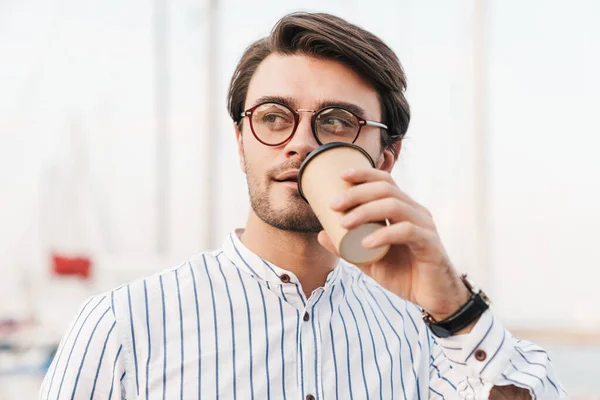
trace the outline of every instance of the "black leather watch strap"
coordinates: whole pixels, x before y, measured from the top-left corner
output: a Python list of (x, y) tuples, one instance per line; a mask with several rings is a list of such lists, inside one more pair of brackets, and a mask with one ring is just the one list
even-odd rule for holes
[(436, 322), (430, 314), (423, 310), (423, 318), (425, 322), (436, 336), (444, 338), (453, 335), (475, 321), (488, 309), (491, 302), (487, 295), (482, 291), (468, 278), (466, 274), (462, 274), (460, 278), (470, 292), (471, 296), (467, 303), (461, 307), (458, 311), (442, 321)]
[(444, 338), (451, 336), (462, 329), (466, 327), (481, 316), (489, 307), (488, 303), (481, 293), (476, 293), (471, 296), (468, 302), (464, 305), (456, 312), (442, 321), (436, 322), (428, 313), (424, 312), (423, 315), (424, 320), (431, 330), (436, 336)]

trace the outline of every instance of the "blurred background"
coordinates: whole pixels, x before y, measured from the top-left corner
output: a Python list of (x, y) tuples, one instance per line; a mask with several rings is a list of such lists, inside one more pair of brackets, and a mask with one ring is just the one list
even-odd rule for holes
[(401, 188), (432, 210), (445, 244), (457, 268), (470, 274), (493, 298), (495, 312), (515, 335), (546, 347), (572, 399), (600, 399), (600, 253), (597, 248), (600, 237), (600, 123), (597, 114), (600, 103), (600, 2), (593, 0), (558, 1), (478, 0), (465, 1), (351, 0), (256, 1), (226, 0), (103, 0), (0, 0), (0, 400), (34, 398), (52, 353), (80, 305), (89, 296), (174, 265), (203, 250), (219, 247), (230, 229), (244, 225), (248, 206), (245, 178), (239, 170), (232, 125), (226, 110), (226, 89), (238, 59), (249, 42), (266, 35), (277, 20), (287, 12), (305, 10), (332, 12), (376, 33), (395, 50), (406, 69), (412, 120), (394, 175)]

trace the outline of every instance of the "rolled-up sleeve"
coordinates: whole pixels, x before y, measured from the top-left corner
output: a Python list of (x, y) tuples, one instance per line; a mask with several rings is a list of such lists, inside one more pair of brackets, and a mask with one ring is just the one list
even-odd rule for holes
[(558, 381), (554, 368), (546, 352), (535, 344), (515, 339), (502, 325), (489, 309), (482, 316), (469, 334), (459, 335), (446, 338), (438, 338), (429, 333), (430, 363), (430, 398), (463, 399), (488, 399), (491, 387), (512, 385), (529, 390), (533, 399), (553, 400), (567, 398), (566, 392)]

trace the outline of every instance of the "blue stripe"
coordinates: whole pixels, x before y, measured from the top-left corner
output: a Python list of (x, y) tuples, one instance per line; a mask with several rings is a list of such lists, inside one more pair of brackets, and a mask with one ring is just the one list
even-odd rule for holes
[[(422, 347), (417, 326), (411, 314), (408, 309), (409, 302), (408, 301), (404, 301), (405, 306), (405, 310), (411, 321), (417, 335), (418, 341), (418, 345), (420, 349), (421, 351), (422, 349)], [(411, 303), (413, 306), (415, 305)]]
[(305, 306), (306, 308), (306, 303), (304, 294), (302, 293), (301, 293), (299, 285), (296, 282), (295, 284), (296, 290), (302, 302), (304, 308)]
[[(411, 360), (411, 367), (415, 381), (416, 381), (417, 389), (418, 399), (420, 399), (420, 385), (414, 366), (415, 365), (414, 360), (412, 347), (408, 338), (406, 328), (406, 322), (403, 313), (399, 310), (396, 307), (391, 300), (388, 295), (381, 287), (377, 287), (380, 292), (381, 292), (401, 318), (403, 323), (403, 331), (406, 342), (409, 349), (409, 353)], [(407, 300), (401, 300), (405, 302)]]
[(474, 394), (475, 394), (475, 390), (471, 384), (470, 385), (469, 378), (465, 378), (465, 380), (467, 384), (471, 389)]
[[(235, 242), (232, 236), (231, 240), (235, 251), (242, 261), (246, 266), (256, 277), (261, 278), (263, 278), (261, 276), (254, 271), (242, 256), (239, 251), (235, 245)], [(232, 235), (231, 233), (230, 236)]]
[(46, 395), (46, 399), (49, 399), (49, 394), (51, 389), (55, 374), (59, 364), (60, 360), (68, 339), (71, 335), (80, 318), (83, 314), (87, 307), (94, 298), (95, 297), (91, 297), (84, 305), (72, 326), (67, 336), (65, 337), (64, 342), (60, 347), (60, 351), (56, 359), (54, 368), (50, 382), (48, 386), (48, 391)]
[(326, 287), (330, 282), (334, 283), (336, 279), (340, 272), (340, 270), (343, 268), (339, 265), (341, 264), (339, 262), (334, 269), (328, 276), (326, 280), (325, 285)]
[(136, 379), (136, 394), (139, 395), (139, 387), (138, 372), (137, 353), (135, 336), (134, 329), (132, 310), (131, 298), (130, 293), (130, 287), (131, 286), (127, 285), (127, 293), (130, 319), (132, 342), (134, 358), (135, 373)]
[(237, 397), (237, 383), (236, 376), (237, 378), (236, 357), (235, 334), (235, 326), (233, 305), (229, 287), (228, 282), (223, 271), (222, 266), (217, 255), (216, 260), (225, 285), (230, 310), (231, 326), (232, 355), (233, 368), (232, 371), (233, 385), (234, 399), (238, 398)]
[(314, 352), (314, 363), (315, 385), (315, 393), (319, 393), (318, 384), (319, 381), (318, 376), (318, 360), (317, 343), (315, 323), (315, 307), (318, 302), (322, 297), (324, 293), (323, 289), (320, 295), (315, 301), (311, 309), (311, 315), (312, 313), (311, 322), (313, 334)]
[(284, 285), (281, 285), (279, 286), (281, 294), (283, 298), (286, 302), (288, 302), (286, 297), (284, 293), (283, 286)]
[[(324, 343), (323, 340), (322, 332), (321, 323), (320, 319), (317, 319), (317, 323), (319, 335), (319, 338), (320, 342), (318, 343)], [(321, 377), (320, 381), (320, 388), (321, 392), (320, 399), (324, 399), (325, 395), (324, 394), (324, 389), (323, 380)], [(321, 371), (321, 375), (322, 377), (322, 369)], [(318, 394), (317, 397), (319, 397)]]
[(509, 360), (509, 362), (511, 365), (515, 370), (515, 371), (523, 374), (528, 375), (538, 380), (542, 383), (542, 387), (546, 388), (543, 380), (537, 376), (525, 371), (519, 371), (511, 360)]
[(335, 288), (333, 285), (331, 293), (329, 297), (330, 309), (331, 313), (329, 327), (331, 346), (333, 355), (334, 371), (335, 380), (336, 400), (340, 399), (339, 398), (339, 387), (338, 378), (337, 357), (335, 351), (335, 344), (332, 326), (333, 316), (334, 311), (333, 308), (333, 295)]
[(215, 347), (214, 346), (215, 352), (215, 357), (216, 379), (216, 398), (219, 399), (219, 362), (218, 353), (219, 355), (218, 348), (218, 337), (216, 304), (213, 286), (211, 277), (209, 273), (208, 268), (206, 261), (205, 254), (202, 255), (206, 274), (209, 280), (210, 290), (211, 292), (213, 311), (214, 329)]
[[(556, 384), (551, 380), (549, 376), (546, 376), (547, 379), (555, 389), (559, 395), (559, 390)], [(561, 391), (562, 389), (563, 393), (567, 394), (562, 388), (561, 386)]]
[[(345, 338), (346, 342), (347, 364), (348, 381), (350, 397), (353, 400), (352, 378), (351, 380), (350, 355), (349, 340), (348, 336), (347, 327), (342, 313), (341, 312), (341, 300), (338, 306), (338, 313), (340, 316), (344, 330)], [(345, 289), (342, 283), (341, 287), (342, 289), (342, 298), (345, 298)]]
[[(543, 364), (534, 362), (528, 360), (522, 352), (522, 350), (518, 347), (516, 347), (516, 349), (519, 354), (526, 362), (532, 365), (536, 365), (540, 366), (544, 368), (545, 374), (547, 374), (547, 366)], [(558, 386), (551, 380), (549, 376), (546, 376), (546, 377), (550, 384), (554, 387), (558, 394), (560, 394), (560, 392)], [(539, 350), (535, 352), (538, 352), (544, 354), (547, 356), (546, 352), (542, 350)], [(566, 393), (561, 387), (560, 390), (562, 390), (566, 395)]]
[(144, 290), (145, 304), (147, 332), (148, 352), (146, 363), (146, 385), (145, 387), (146, 399), (148, 399), (149, 389), (148, 385), (149, 377), (149, 366), (151, 358), (152, 349), (151, 344), (151, 335), (150, 331), (149, 312), (148, 298), (147, 289), (147, 283), (144, 279)]
[(263, 262), (278, 279), (279, 277), (279, 275), (272, 267), (267, 261), (261, 258), (261, 259)]
[(104, 316), (109, 312), (110, 308), (109, 306), (104, 312), (96, 323), (90, 335), (84, 351), (75, 381), (71, 397), (71, 400), (73, 400), (75, 396), (76, 391), (81, 373), (91, 342), (98, 327)]
[[(401, 356), (402, 350), (402, 346), (403, 342), (399, 335), (395, 329), (395, 328), (388, 318), (385, 312), (380, 305), (366, 285), (365, 286), (366, 292), (370, 295), (374, 303), (379, 310), (381, 314), (384, 318), (397, 339), (399, 343), (399, 350), (400, 372), (400, 377), (403, 395), (405, 400), (407, 400), (406, 394), (406, 390), (403, 377), (403, 371), (402, 354)], [(413, 373), (415, 376), (415, 380), (417, 379), (415, 374), (413, 369)], [(420, 396), (420, 393), (417, 394)]]
[(430, 364), (437, 372), (438, 378), (445, 381), (455, 390), (456, 390), (456, 386), (450, 381), (445, 377), (441, 375), (439, 368), (435, 363), (435, 360), (431, 354), (430, 356), (431, 360), (431, 364)]
[[(86, 317), (79, 328), (79, 329), (75, 338), (65, 366), (65, 369), (62, 375), (61, 382), (60, 384), (58, 393), (56, 397), (60, 399), (60, 395), (62, 388), (62, 387), (68, 366), (70, 360), (78, 338), (84, 326), (88, 319), (96, 308), (102, 303), (105, 298), (105, 296), (103, 296), (98, 303), (94, 306), (90, 312)], [(65, 343), (66, 345), (66, 340)]]
[(166, 399), (166, 373), (167, 353), (167, 349), (166, 326), (166, 310), (164, 290), (163, 281), (163, 277), (161, 274), (159, 277), (161, 293), (162, 308), (163, 326), (163, 389), (162, 394), (163, 400)]
[[(384, 394), (382, 392), (383, 388), (383, 384), (381, 372), (377, 356), (377, 350), (376, 348), (372, 330), (367, 317), (365, 309), (360, 300), (356, 292), (355, 291), (354, 286), (351, 286), (351, 290), (361, 309), (365, 320), (365, 325), (367, 326), (370, 336), (372, 345), (375, 364), (377, 370), (379, 382), (379, 389), (380, 393), (379, 398), (382, 399)], [(387, 342), (386, 345), (387, 347)]]
[[(432, 366), (437, 372), (438, 378), (446, 382), (456, 391), (457, 389), (455, 385), (449, 380), (446, 377), (442, 376), (439, 369), (435, 363), (435, 360), (432, 354), (431, 343), (431, 339), (430, 341), (431, 336), (428, 331), (427, 338), (428, 346), (428, 350), (429, 352), (431, 361), (430, 366)], [(483, 381), (481, 381), (482, 386), (483, 385)], [(452, 368), (451, 364), (449, 368)]]
[(297, 351), (299, 350), (299, 354), (298, 358), (300, 359), (300, 379), (302, 398), (304, 398), (305, 394), (304, 381), (303, 358), (304, 358), (303, 353), (302, 339), (299, 335), (301, 330), (300, 314), (299, 310), (296, 310), (297, 314), (297, 318), (296, 341), (296, 347)]
[(281, 357), (282, 367), (281, 365), (282, 373), (282, 387), (283, 399), (286, 400), (287, 396), (285, 386), (285, 359), (284, 348), (285, 328), (282, 302), (281, 298), (278, 298), (279, 302), (280, 315), (281, 323)]
[(543, 364), (530, 361), (526, 358), (519, 347), (515, 347), (520, 356), (528, 363), (532, 365), (535, 365), (540, 366), (544, 368), (545, 372), (547, 371), (547, 366)]
[[(124, 379), (126, 375), (126, 371), (124, 371), (119, 380), (120, 383), (119, 383), (121, 386), (123, 379)], [(111, 384), (111, 391), (110, 391), (108, 400), (110, 400), (112, 396), (113, 387)], [(124, 397), (124, 393), (121, 393), (122, 397)]]
[(463, 350), (462, 348), (454, 347), (450, 347), (439, 344), (441, 347), (447, 350), (461, 351)]
[(201, 380), (202, 376), (201, 371), (202, 371), (201, 358), (201, 339), (200, 318), (199, 305), (197, 291), (196, 280), (193, 267), (192, 267), (191, 263), (188, 263), (191, 272), (196, 310), (197, 324), (197, 332), (198, 340), (197, 338), (198, 350), (198, 398), (200, 398), (201, 390)]
[(487, 338), (494, 324), (495, 320), (493, 317), (489, 327), (486, 332), (484, 336), (477, 344), (470, 353), (465, 360), (465, 361), (469, 359), (480, 346), (483, 341)]
[(433, 392), (437, 395), (441, 397), (443, 399), (445, 399), (445, 397), (440, 393), (433, 389), (434, 388), (429, 387), (429, 390)]
[(90, 400), (93, 399), (97, 382), (105, 353), (106, 348), (111, 334), (113, 330), (116, 325), (116, 321), (114, 321), (110, 329), (107, 334), (99, 360), (93, 385), (90, 397)]
[(503, 373), (502, 375), (504, 379), (515, 384), (515, 386), (520, 387), (524, 386), (525, 387), (530, 390), (530, 392), (535, 394), (533, 388), (524, 383), (520, 382), (517, 381), (509, 378)]
[[(350, 311), (355, 324), (356, 329), (359, 342), (360, 351), (361, 367), (364, 386), (366, 398), (369, 399), (369, 391), (366, 379), (365, 371), (363, 346), (358, 322), (354, 312), (351, 307), (349, 303), (348, 296), (345, 296), (346, 303)], [(342, 289), (345, 293), (343, 282), (340, 282)]]
[(180, 334), (181, 356), (180, 381), (180, 399), (183, 400), (183, 392), (184, 370), (185, 361), (184, 356), (184, 343), (183, 320), (182, 303), (181, 299), (180, 284), (178, 276), (178, 268), (175, 272), (176, 283), (178, 300), (179, 313), (180, 321)]
[(254, 399), (254, 395), (253, 362), (252, 339), (251, 318), (249, 302), (247, 292), (239, 269), (237, 269), (237, 273), (242, 287), (245, 300), (246, 304), (248, 327), (249, 347), (248, 347), (250, 362), (249, 361), (250, 367), (250, 374), (251, 398)]
[[(265, 338), (266, 351), (265, 358), (265, 365), (268, 366), (269, 364), (269, 345), (268, 324), (268, 320), (265, 301), (263, 290), (261, 284), (257, 280), (257, 283), (260, 293), (262, 301), (263, 310), (264, 316)], [(267, 366), (266, 370), (267, 388), (267, 398), (270, 399), (270, 382), (269, 369)]]
[(501, 349), (506, 337), (506, 330), (504, 330), (503, 333), (503, 337), (501, 342), (497, 349), (492, 356), (493, 357), (490, 357), (487, 363), (481, 370), (479, 373), (481, 375), (483, 372), (495, 357)]
[(110, 391), (109, 390), (109, 395), (108, 399), (110, 400), (110, 399), (112, 396), (114, 384), (115, 376), (116, 365), (118, 360), (119, 360), (119, 357), (122, 350), (122, 345), (120, 345), (120, 346), (115, 357), (115, 359), (113, 365), (113, 371), (112, 375)]

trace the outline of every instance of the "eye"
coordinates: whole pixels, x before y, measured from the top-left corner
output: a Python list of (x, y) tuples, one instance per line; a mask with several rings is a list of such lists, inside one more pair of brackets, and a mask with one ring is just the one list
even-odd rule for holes
[(261, 118), (262, 123), (275, 124), (290, 123), (291, 121), (288, 115), (282, 113), (278, 113), (272, 112), (274, 113), (270, 113), (264, 114)]
[(255, 125), (264, 129), (268, 129), (273, 131), (277, 130), (288, 129), (295, 124), (294, 116), (290, 110), (280, 104), (272, 103), (265, 103), (257, 108), (253, 113), (253, 117)]
[(343, 118), (331, 116), (329, 117), (325, 117), (321, 119), (321, 124), (326, 126), (333, 127), (347, 128), (355, 126), (355, 124), (350, 120), (346, 118)]
[(323, 111), (319, 116), (318, 125), (320, 133), (336, 135), (354, 135), (358, 129), (358, 122), (355, 116), (344, 109), (336, 108), (332, 108)]

